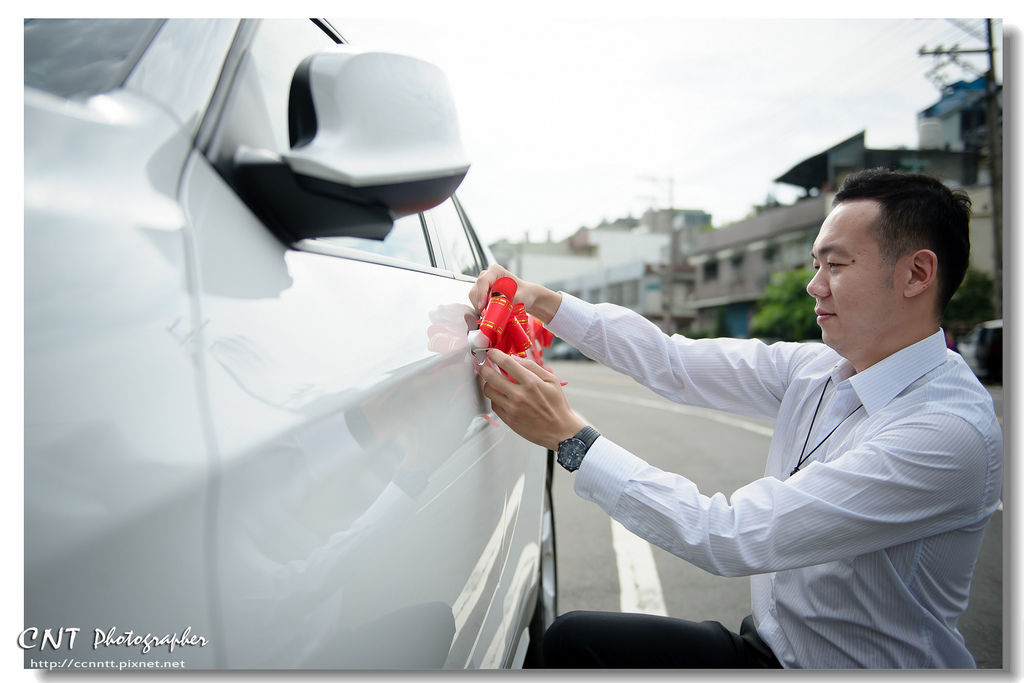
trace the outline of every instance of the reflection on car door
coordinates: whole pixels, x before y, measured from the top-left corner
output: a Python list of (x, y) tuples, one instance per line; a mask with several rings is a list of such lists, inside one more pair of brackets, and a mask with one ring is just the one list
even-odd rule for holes
[[(207, 443), (196, 395), (198, 379), (194, 372), (191, 297), (185, 276), (187, 257), (183, 216), (172, 201), (176, 165), (185, 159), (191, 144), (163, 109), (130, 94), (114, 93), (105, 103), (131, 125), (111, 125), (92, 103), (69, 102), (26, 89), (25, 108), (25, 460), (25, 626), (41, 630), (82, 629), (77, 649), (64, 637), (61, 650), (25, 649), (25, 666), (32, 660), (105, 661), (138, 657), (139, 649), (90, 648), (94, 629), (118, 638), (131, 628), (142, 634), (180, 634), (187, 625), (197, 637), (215, 638), (215, 621), (207, 587)], [(172, 656), (190, 669), (216, 665), (214, 648), (181, 647)]]
[[(524, 603), (539, 571), (539, 550), (537, 542), (541, 521), (542, 504), (538, 493), (543, 491), (547, 465), (541, 447), (532, 447), (510, 432), (499, 443), (497, 456), (505, 466), (503, 470), (508, 476), (503, 482), (506, 508), (505, 539), (502, 545), (501, 562), (505, 567), (503, 580), (495, 600), (502, 605), (501, 611), (505, 618), (505, 640), (513, 647), (521, 624), (515, 623), (517, 615), (531, 616), (533, 607)], [(465, 293), (485, 264), (486, 258), (457, 200), (453, 197), (425, 213), (426, 224), (430, 235), (447, 268), (465, 283)], [(493, 666), (514, 654), (495, 651), (500, 641), (494, 641), (483, 659)], [(492, 412), (488, 419), (497, 422), (498, 418)]]
[[(202, 160), (193, 165), (186, 182), (185, 203), (196, 233), (208, 397), (220, 458), (216, 557), (231, 667), (290, 666), (319, 667), (483, 665), (475, 649), (503, 636), (501, 614), (488, 615), (490, 595), (497, 591), (508, 512), (504, 492), (520, 463), (494, 456), (507, 430), (488, 416), (466, 349), (466, 333), (475, 316), (466, 302), (467, 285), (448, 276), (283, 248), (248, 211)], [(459, 638), (484, 626), (483, 643)], [(386, 639), (366, 638), (382, 629), (391, 635)]]

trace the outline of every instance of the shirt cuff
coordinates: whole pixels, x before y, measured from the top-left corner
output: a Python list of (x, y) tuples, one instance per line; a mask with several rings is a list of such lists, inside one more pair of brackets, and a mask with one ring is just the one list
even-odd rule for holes
[(565, 292), (561, 292), (561, 302), (552, 320), (544, 326), (555, 335), (571, 343), (574, 341), (579, 342), (590, 328), (595, 313), (593, 304), (581, 300)]
[(581, 498), (596, 503), (609, 514), (613, 513), (626, 486), (634, 477), (634, 473), (647, 466), (647, 463), (605, 437), (601, 435), (592, 445), (584, 458), (574, 481), (574, 490)]

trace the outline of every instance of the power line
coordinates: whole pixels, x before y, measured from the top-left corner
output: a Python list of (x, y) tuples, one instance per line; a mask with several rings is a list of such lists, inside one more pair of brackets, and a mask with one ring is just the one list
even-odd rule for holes
[(985, 48), (961, 48), (956, 44), (950, 48), (944, 48), (941, 44), (932, 50), (922, 46), (919, 51), (920, 56), (931, 55), (937, 58), (945, 57), (948, 64), (954, 64), (966, 69), (960, 55), (984, 53), (988, 55), (988, 69), (985, 73), (986, 99), (987, 158), (991, 183), (994, 261), (995, 303), (996, 314), (1002, 316), (1002, 167), (1001, 114), (998, 101), (999, 87), (995, 80), (995, 61), (991, 19), (985, 19)]
[(959, 19), (951, 18), (947, 20), (964, 32), (981, 41), (986, 41), (985, 30), (984, 26), (979, 27), (971, 26), (966, 21)]

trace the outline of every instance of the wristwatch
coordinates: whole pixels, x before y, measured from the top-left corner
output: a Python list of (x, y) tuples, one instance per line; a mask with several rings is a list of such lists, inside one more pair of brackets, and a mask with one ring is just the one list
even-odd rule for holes
[(590, 447), (600, 435), (598, 431), (590, 426), (586, 426), (575, 435), (559, 443), (557, 449), (557, 462), (570, 473), (578, 470)]

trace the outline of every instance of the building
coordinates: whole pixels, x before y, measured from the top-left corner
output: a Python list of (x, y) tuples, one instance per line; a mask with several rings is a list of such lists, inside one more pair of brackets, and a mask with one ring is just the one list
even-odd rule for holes
[(868, 149), (865, 145), (865, 132), (861, 132), (820, 153), (802, 161), (774, 181), (803, 188), (807, 196), (836, 190), (848, 173), (868, 168), (883, 167), (894, 170), (929, 173), (959, 187), (975, 185), (978, 178), (978, 156), (976, 151), (952, 151), (944, 149)]
[(981, 151), (988, 146), (986, 118), (987, 103), (986, 94), (986, 79), (982, 76), (970, 82), (959, 81), (946, 87), (940, 100), (918, 114), (918, 126), (920, 134), (919, 146), (924, 149), (940, 149), (954, 151)]
[(970, 83), (960, 82), (946, 88), (940, 101), (919, 113), (919, 149), (867, 149), (864, 131), (796, 164), (774, 181), (802, 188), (805, 195), (789, 206), (772, 203), (756, 208), (753, 217), (713, 230), (710, 215), (702, 211), (675, 209), (649, 210), (639, 219), (630, 217), (583, 229), (560, 243), (500, 243), (491, 247), (502, 263), (525, 278), (563, 290), (593, 302), (608, 301), (627, 306), (656, 321), (668, 332), (681, 330), (690, 335), (717, 334), (738, 337), (750, 337), (750, 323), (773, 273), (809, 267), (811, 246), (830, 208), (835, 191), (849, 173), (875, 167), (932, 174), (952, 186), (963, 188), (971, 196), (973, 207), (971, 223), (971, 266), (998, 278), (993, 197), (989, 173), (979, 164), (986, 145), (984, 78)]
[(696, 271), (693, 306), (697, 313), (691, 333), (698, 331), (737, 337), (749, 337), (749, 324), (773, 272), (803, 268), (809, 265), (811, 247), (823, 220), (827, 214), (831, 197), (831, 193), (806, 198), (793, 204), (769, 209), (751, 218), (711, 231), (698, 233), (695, 240), (684, 252), (684, 258)]
[(505, 240), (489, 245), (497, 261), (524, 279), (545, 284), (630, 263), (658, 262), (668, 256), (669, 235), (641, 229), (639, 220), (633, 219), (636, 224), (628, 228), (626, 221), (606, 222), (594, 228), (582, 227), (563, 241), (552, 241), (550, 237), (544, 242), (531, 242), (526, 236), (522, 242), (515, 243)]
[(632, 217), (604, 222), (593, 228), (582, 227), (569, 237), (560, 241), (531, 242), (527, 239), (516, 244), (505, 240), (489, 246), (497, 261), (522, 277), (572, 294), (590, 302), (613, 302), (630, 308), (662, 325), (668, 332), (691, 326), (696, 313), (690, 304), (693, 297), (695, 272), (693, 268), (681, 260), (680, 244), (692, 240), (693, 233), (710, 227), (711, 216), (704, 211), (684, 209), (650, 209), (638, 219)]

